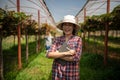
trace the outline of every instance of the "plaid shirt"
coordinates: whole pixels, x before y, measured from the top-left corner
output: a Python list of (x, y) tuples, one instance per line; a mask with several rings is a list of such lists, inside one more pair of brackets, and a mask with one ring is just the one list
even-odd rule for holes
[[(76, 55), (73, 56), (74, 61), (67, 61), (66, 65), (64, 65), (64, 66), (59, 63), (58, 63), (56, 59), (54, 59), (52, 69), (52, 80), (79, 80), (79, 75), (80, 77), (79, 72), (79, 62), (82, 50), (82, 41), (80, 37), (76, 36), (72, 36), (68, 41), (67, 43), (70, 47), (70, 48), (75, 50), (76, 51)], [(60, 36), (62, 37), (57, 37), (53, 42), (52, 46), (51, 47), (48, 51), (49, 52), (53, 52), (58, 50), (65, 41), (65, 36)]]

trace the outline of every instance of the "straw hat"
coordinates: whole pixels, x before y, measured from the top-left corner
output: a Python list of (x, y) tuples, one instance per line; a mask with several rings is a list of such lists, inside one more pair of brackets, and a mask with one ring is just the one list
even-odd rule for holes
[(62, 29), (62, 24), (65, 23), (71, 23), (75, 25), (77, 30), (79, 28), (81, 27), (76, 23), (75, 17), (72, 15), (67, 15), (63, 17), (65, 18), (61, 21), (63, 22), (61, 22), (57, 25), (57, 29), (58, 27), (61, 31)]

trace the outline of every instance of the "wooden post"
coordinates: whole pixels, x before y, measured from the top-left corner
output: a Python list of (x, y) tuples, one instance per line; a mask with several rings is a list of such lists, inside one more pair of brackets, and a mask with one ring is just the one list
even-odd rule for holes
[(84, 23), (86, 20), (86, 8), (84, 8)]
[[(107, 21), (105, 24), (105, 46), (104, 59), (104, 65), (107, 65), (107, 61), (108, 51), (108, 36), (109, 26)], [(107, 15), (109, 13), (110, 9), (110, 0), (107, 0)]]
[(38, 10), (38, 51), (40, 51), (40, 10)]
[[(85, 36), (86, 32), (84, 31), (83, 37), (83, 41), (84, 51), (86, 47), (85, 44)], [(84, 23), (86, 20), (86, 8), (84, 8)]]
[[(21, 57), (21, 34), (20, 25), (18, 25), (17, 28), (18, 32), (17, 37), (18, 35), (18, 69), (21, 69), (22, 68)], [(17, 0), (17, 12), (20, 12), (20, 0)]]
[[(2, 34), (1, 36), (2, 32), (0, 28), (0, 80), (4, 80), (3, 71), (3, 59), (2, 46)], [(0, 26), (1, 28), (1, 24)]]

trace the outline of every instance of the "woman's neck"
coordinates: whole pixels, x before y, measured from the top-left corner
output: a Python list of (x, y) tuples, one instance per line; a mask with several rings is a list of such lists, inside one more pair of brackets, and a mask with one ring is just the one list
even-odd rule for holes
[(72, 36), (74, 35), (70, 34), (69, 35), (65, 35), (66, 41), (68, 41), (71, 37)]

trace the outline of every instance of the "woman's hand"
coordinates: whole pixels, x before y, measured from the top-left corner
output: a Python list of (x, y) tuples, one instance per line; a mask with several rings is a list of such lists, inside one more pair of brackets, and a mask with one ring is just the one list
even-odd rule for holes
[(73, 50), (70, 49), (69, 51), (65, 52), (65, 56), (60, 58), (67, 61), (74, 61), (73, 56), (77, 53), (75, 52), (77, 51)]
[(68, 56), (72, 56), (76, 53), (75, 50), (70, 50), (66, 52), (65, 55)]
[(69, 51), (70, 55), (74, 55), (76, 53), (75, 50), (71, 50)]

